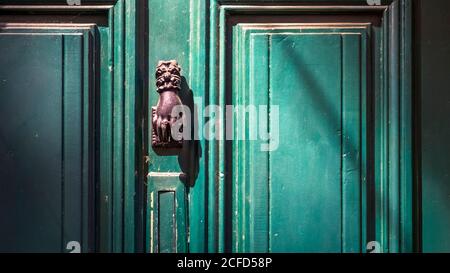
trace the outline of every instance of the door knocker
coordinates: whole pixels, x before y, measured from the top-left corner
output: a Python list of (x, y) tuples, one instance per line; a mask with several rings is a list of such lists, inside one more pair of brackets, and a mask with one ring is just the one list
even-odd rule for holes
[(156, 107), (152, 107), (152, 147), (156, 150), (180, 150), (183, 145), (183, 106), (178, 93), (181, 89), (181, 69), (176, 60), (172, 60), (170, 61), (160, 61), (157, 66), (156, 73), (156, 83), (157, 91), (159, 94), (159, 99)]

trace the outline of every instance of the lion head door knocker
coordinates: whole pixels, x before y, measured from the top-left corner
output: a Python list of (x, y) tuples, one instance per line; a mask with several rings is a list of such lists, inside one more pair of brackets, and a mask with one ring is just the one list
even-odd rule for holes
[(169, 61), (160, 61), (157, 66), (156, 73), (156, 83), (157, 91), (159, 94), (159, 99), (156, 107), (152, 107), (152, 147), (157, 150), (178, 150), (182, 148), (183, 138), (183, 106), (178, 93), (181, 89), (181, 68), (175, 60)]

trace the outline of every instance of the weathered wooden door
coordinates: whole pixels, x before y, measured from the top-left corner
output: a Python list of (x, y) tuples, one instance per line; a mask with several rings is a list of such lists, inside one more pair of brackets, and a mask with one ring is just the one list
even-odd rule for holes
[[(72, 251), (125, 252), (364, 252), (371, 240), (385, 252), (412, 251), (412, 203), (410, 47), (410, 1), (351, 1), (181, 0), (177, 1), (143, 0), (20, 1), (4, 0), (0, 8), (0, 252), (68, 252)], [(155, 69), (159, 60), (176, 60), (181, 67), (180, 90), (181, 101), (191, 109), (193, 140), (185, 141), (178, 155), (158, 153), (151, 147), (151, 107), (157, 104)], [(226, 112), (231, 105), (231, 116)]]

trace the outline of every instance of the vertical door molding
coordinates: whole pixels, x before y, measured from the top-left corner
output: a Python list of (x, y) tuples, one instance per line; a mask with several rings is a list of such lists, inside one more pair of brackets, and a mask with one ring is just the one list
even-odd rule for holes
[[(208, 57), (205, 45), (208, 41), (206, 39), (207, 35), (207, 24), (206, 11), (209, 10), (209, 1), (190, 0), (190, 32), (189, 36), (190, 42), (190, 55), (189, 80), (192, 90), (194, 90), (194, 105), (196, 105), (199, 112), (203, 111), (209, 100), (207, 96), (208, 92), (207, 88), (209, 80), (206, 71)], [(200, 156), (198, 163), (199, 171), (194, 187), (190, 188), (189, 193), (188, 216), (189, 222), (189, 252), (194, 253), (203, 253), (207, 252), (209, 242), (205, 239), (209, 227), (207, 222), (208, 200), (207, 196), (208, 190), (207, 177), (208, 179), (207, 169), (206, 165), (208, 161), (206, 152), (207, 146), (207, 141), (202, 137), (204, 130), (203, 120), (199, 118), (197, 131), (195, 132), (199, 137), (199, 146), (202, 147), (198, 152)], [(194, 112), (194, 115), (202, 115)]]

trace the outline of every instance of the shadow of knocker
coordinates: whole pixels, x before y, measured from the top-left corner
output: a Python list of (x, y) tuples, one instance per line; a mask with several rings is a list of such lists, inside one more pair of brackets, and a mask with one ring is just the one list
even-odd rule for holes
[(181, 76), (181, 69), (176, 61), (172, 60), (170, 61), (159, 61), (156, 71), (156, 81), (157, 91), (160, 96), (156, 107), (152, 107), (152, 147), (156, 154), (162, 156), (178, 156), (178, 161), (183, 174), (180, 178), (186, 185), (193, 186), (198, 175), (199, 163), (199, 159), (201, 155), (201, 148), (198, 140), (195, 139), (195, 134), (192, 129), (197, 127), (192, 125), (196, 124), (198, 113), (194, 113), (195, 108), (194, 105), (193, 92), (189, 87), (185, 78)]

